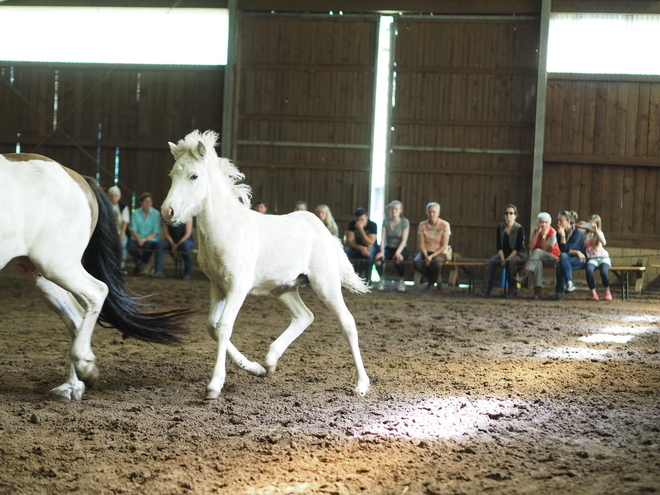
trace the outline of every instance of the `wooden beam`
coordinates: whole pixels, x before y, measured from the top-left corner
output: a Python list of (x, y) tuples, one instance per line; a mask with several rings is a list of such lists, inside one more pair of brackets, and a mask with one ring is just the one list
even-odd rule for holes
[(544, 162), (547, 164), (587, 164), (602, 165), (625, 166), (650, 167), (660, 167), (660, 157), (621, 156), (605, 155), (591, 155), (554, 153), (544, 155)]
[(181, 3), (174, 0), (5, 0), (1, 6), (17, 6), (68, 7), (125, 7), (148, 8), (171, 8), (177, 3), (179, 8), (227, 8), (228, 0), (183, 0)]
[(634, 13), (647, 14), (660, 13), (660, 2), (647, 0), (555, 0), (551, 11), (559, 13), (563, 12), (572, 13)]

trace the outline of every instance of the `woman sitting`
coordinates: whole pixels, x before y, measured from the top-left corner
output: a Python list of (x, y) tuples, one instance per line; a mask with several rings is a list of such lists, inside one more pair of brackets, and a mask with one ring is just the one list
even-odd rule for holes
[(553, 300), (559, 300), (563, 299), (563, 293), (565, 288), (567, 292), (573, 292), (575, 288), (572, 278), (572, 271), (578, 269), (584, 268), (586, 264), (586, 257), (582, 251), (584, 242), (584, 238), (581, 230), (576, 227), (576, 223), (578, 219), (577, 213), (573, 211), (561, 211), (558, 215), (558, 221), (557, 234), (560, 253), (560, 257), (556, 269), (556, 288)]
[(497, 254), (490, 259), (487, 267), (482, 291), (478, 294), (483, 297), (488, 297), (491, 291), (496, 271), (499, 266), (506, 271), (509, 288), (507, 296), (512, 297), (517, 296), (517, 292), (516, 273), (518, 265), (524, 262), (526, 257), (525, 234), (523, 226), (516, 222), (518, 211), (515, 205), (510, 204), (505, 207), (504, 214), (504, 221), (497, 226), (496, 238)]
[(524, 274), (521, 278), (517, 278), (517, 282), (521, 282), (531, 275), (534, 286), (534, 299), (542, 299), (542, 288), (543, 266), (550, 266), (556, 262), (560, 255), (559, 247), (557, 243), (557, 237), (555, 229), (551, 227), (551, 216), (546, 212), (540, 212), (537, 217), (537, 226), (533, 231), (528, 247), (529, 247), (530, 254), (525, 266)]
[(321, 204), (316, 207), (315, 212), (317, 216), (334, 236), (339, 238), (339, 232), (338, 227), (334, 219), (330, 209), (327, 205)]
[[(403, 211), (403, 205), (401, 201), (395, 200), (389, 204), (390, 216), (385, 218), (382, 225), (382, 241), (380, 245), (380, 251), (375, 257), (376, 260), (392, 260), (399, 276), (399, 282), (397, 290), (403, 293), (406, 289), (405, 282), (405, 269), (403, 261), (408, 259), (409, 255), (407, 247), (407, 243), (409, 235), (410, 225), (409, 220), (401, 215)], [(384, 289), (383, 277), (383, 264), (379, 263), (376, 265), (381, 278), (377, 287), (380, 291)]]
[(612, 298), (610, 290), (609, 270), (611, 266), (611, 260), (608, 252), (605, 250), (606, 240), (601, 228), (602, 222), (599, 215), (594, 214), (589, 217), (588, 223), (579, 222), (578, 227), (586, 229), (587, 233), (584, 244), (585, 252), (587, 258), (586, 271), (586, 277), (587, 283), (591, 292), (591, 300), (599, 301), (596, 289), (594, 275), (594, 270), (599, 269), (604, 289), (604, 299), (611, 302)]

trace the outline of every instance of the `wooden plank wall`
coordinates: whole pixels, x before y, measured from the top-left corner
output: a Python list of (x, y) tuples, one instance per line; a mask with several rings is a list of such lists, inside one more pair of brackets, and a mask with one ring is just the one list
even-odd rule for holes
[(660, 216), (657, 212), (660, 205), (660, 77), (636, 76), (568, 75), (552, 74), (548, 85), (548, 89), (542, 206), (554, 216), (562, 209), (576, 210), (583, 219), (596, 212), (603, 218), (603, 228), (610, 244), (622, 247), (657, 247), (657, 239), (660, 234)]
[[(120, 183), (125, 201), (129, 202), (133, 192), (138, 195), (145, 190), (152, 192), (157, 206), (163, 201), (169, 188), (168, 173), (173, 161), (166, 142), (176, 141), (195, 128), (221, 131), (224, 67), (185, 67), (177, 68), (85, 65), (21, 64), (0, 63), (0, 153), (13, 152), (19, 142), (23, 152), (34, 152), (51, 157), (85, 175), (95, 176), (99, 168), (96, 160), (99, 156), (101, 185), (110, 186), (114, 177), (115, 153), (119, 149)], [(53, 128), (55, 114), (57, 118), (57, 128)]]
[[(532, 152), (533, 148), (539, 23), (537, 19), (492, 18), (408, 19), (404, 17), (396, 23), (398, 35), (395, 40), (396, 85), (395, 104), (392, 112), (391, 155), (385, 200), (401, 199), (415, 233), (419, 221), (425, 219), (425, 204), (437, 200), (442, 206), (441, 216), (452, 225), (452, 248), (464, 257), (485, 259), (495, 253), (495, 227), (503, 218), (504, 205), (514, 203), (521, 213), (520, 223), (527, 226), (531, 197)], [(417, 251), (416, 233), (408, 243), (412, 253)]]
[(305, 200), (311, 209), (322, 203), (328, 204), (342, 231), (357, 206), (368, 207), (373, 109), (374, 76), (377, 36), (377, 17), (320, 16), (304, 17), (273, 15), (245, 14), (241, 21), (238, 106), (236, 140), (237, 144), (236, 163), (246, 175), (246, 182), (253, 187), (253, 200), (263, 199), (268, 203), (270, 212), (282, 214), (292, 211), (296, 200)]

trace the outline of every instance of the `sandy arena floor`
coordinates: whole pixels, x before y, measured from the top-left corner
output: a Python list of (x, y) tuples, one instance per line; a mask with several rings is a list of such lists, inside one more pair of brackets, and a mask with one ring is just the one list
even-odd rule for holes
[[(12, 269), (0, 275), (0, 494), (341, 494), (644, 494), (660, 492), (660, 297), (646, 295), (609, 303), (586, 301), (586, 290), (582, 288), (562, 302), (533, 301), (529, 292), (519, 300), (476, 299), (457, 287), (429, 294), (413, 288), (403, 295), (391, 289), (365, 296), (345, 296), (357, 321), (362, 353), (373, 387), (365, 398), (354, 397), (354, 366), (335, 321), (309, 288), (301, 291), (317, 319), (281, 358), (277, 372), (268, 378), (256, 378), (230, 364), (222, 397), (214, 401), (201, 400), (215, 360), (215, 345), (205, 331), (209, 283), (201, 276), (192, 282), (128, 278), (130, 287), (139, 294), (156, 293), (151, 300), (157, 308), (194, 307), (202, 311), (190, 318), (190, 334), (182, 347), (165, 347), (122, 339), (118, 332), (97, 327), (93, 344), (101, 374), (100, 383), (79, 402), (61, 403), (48, 400), (48, 390), (65, 381), (69, 341), (64, 326)], [(232, 341), (249, 357), (263, 362), (268, 346), (288, 324), (287, 311), (274, 298), (249, 298), (239, 316)]]

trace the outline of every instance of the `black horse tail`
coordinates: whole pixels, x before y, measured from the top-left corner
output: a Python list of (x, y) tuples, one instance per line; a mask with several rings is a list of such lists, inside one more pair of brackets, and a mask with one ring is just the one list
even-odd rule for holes
[(105, 327), (113, 327), (124, 333), (124, 337), (134, 337), (140, 340), (158, 343), (173, 344), (182, 343), (178, 336), (186, 332), (183, 326), (183, 319), (195, 311), (183, 309), (160, 312), (145, 313), (140, 310), (143, 305), (139, 303), (140, 297), (132, 297), (127, 294), (124, 280), (121, 273), (121, 248), (118, 237), (115, 219), (111, 204), (105, 193), (92, 178), (85, 177), (96, 197), (98, 205), (98, 220), (83, 257), (83, 265), (89, 274), (108, 285), (108, 292), (99, 317), (99, 323)]

